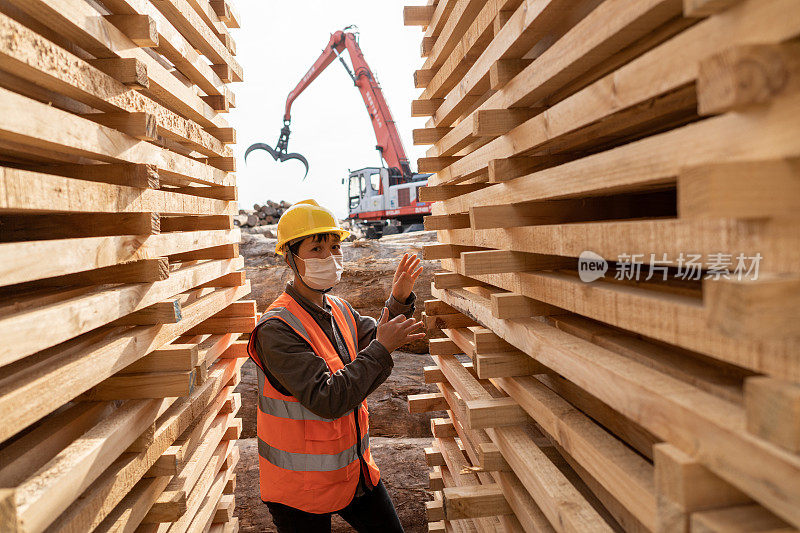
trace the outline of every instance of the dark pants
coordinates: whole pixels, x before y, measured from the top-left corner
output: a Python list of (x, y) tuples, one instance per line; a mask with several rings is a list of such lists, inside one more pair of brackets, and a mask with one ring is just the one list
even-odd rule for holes
[[(374, 532), (389, 533), (403, 533), (403, 529), (391, 499), (381, 479), (376, 487), (372, 490), (353, 500), (344, 508), (335, 513), (342, 517), (346, 521), (359, 533), (370, 533)], [(277, 502), (266, 502), (276, 527), (279, 533), (331, 533), (331, 517), (333, 513), (318, 514), (310, 513)]]

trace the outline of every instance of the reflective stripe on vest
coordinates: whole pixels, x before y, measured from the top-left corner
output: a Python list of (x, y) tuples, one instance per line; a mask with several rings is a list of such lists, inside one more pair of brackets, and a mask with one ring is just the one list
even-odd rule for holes
[[(358, 458), (356, 445), (336, 454), (312, 454), (294, 453), (280, 450), (271, 446), (259, 438), (258, 443), (258, 451), (260, 456), (274, 465), (287, 470), (308, 472), (309, 471), (332, 471), (346, 467)], [(363, 451), (368, 447), (369, 436), (367, 432), (362, 439), (361, 445)]]
[[(264, 381), (266, 380), (266, 376), (260, 367), (256, 367), (258, 384), (258, 408), (263, 413), (273, 416), (295, 420), (309, 420), (332, 421), (337, 419), (325, 418), (315, 414), (297, 401), (288, 401), (280, 399), (267, 397), (263, 395)], [(347, 416), (353, 412), (350, 411), (343, 416)]]
[(311, 344), (310, 337), (301, 321), (287, 309), (283, 307), (276, 307), (264, 313), (257, 323), (260, 323), (268, 319), (278, 317), (290, 326), (310, 344)]

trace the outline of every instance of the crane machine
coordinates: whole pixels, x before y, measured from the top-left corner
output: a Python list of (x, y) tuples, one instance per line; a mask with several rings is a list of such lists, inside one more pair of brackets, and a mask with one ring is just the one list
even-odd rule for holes
[[(325, 68), (338, 58), (359, 90), (368, 112), (377, 140), (376, 147), (385, 166), (363, 168), (350, 172), (347, 181), (349, 219), (363, 228), (368, 238), (376, 238), (383, 234), (396, 233), (420, 227), (423, 216), (431, 213), (430, 202), (419, 202), (418, 188), (425, 185), (430, 174), (417, 174), (412, 171), (393, 118), (376, 77), (366, 62), (359, 44), (358, 32), (355, 26), (349, 26), (332, 34), (328, 43), (317, 60), (287, 97), (280, 136), (275, 148), (263, 143), (254, 143), (245, 151), (245, 158), (254, 150), (265, 150), (277, 161), (299, 160), (305, 167), (307, 176), (309, 165), (307, 159), (301, 154), (288, 152), (291, 118), (291, 108), (294, 101), (321, 73)], [(345, 50), (349, 52), (352, 68), (347, 63), (342, 55)]]

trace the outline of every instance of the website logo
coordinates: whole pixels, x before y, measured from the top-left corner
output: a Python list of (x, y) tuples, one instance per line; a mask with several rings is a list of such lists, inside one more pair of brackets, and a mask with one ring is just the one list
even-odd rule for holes
[(588, 250), (581, 253), (578, 260), (578, 271), (580, 279), (584, 282), (589, 283), (603, 277), (608, 270), (608, 263), (603, 257), (596, 253)]

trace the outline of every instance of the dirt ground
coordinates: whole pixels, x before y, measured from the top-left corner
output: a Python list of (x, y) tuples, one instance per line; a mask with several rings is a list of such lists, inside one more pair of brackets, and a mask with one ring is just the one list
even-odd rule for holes
[[(437, 391), (435, 385), (424, 384), (422, 367), (433, 364), (427, 352), (427, 342), (419, 342), (392, 353), (395, 365), (389, 378), (367, 398), (370, 411), (370, 445), (384, 481), (406, 532), (420, 533), (428, 531), (424, 503), (432, 498), (432, 493), (427, 490), (429, 469), (425, 463), (424, 449), (431, 444), (430, 418), (444, 416), (444, 412), (411, 415), (408, 411), (407, 395)], [(345, 272), (334, 292), (349, 301), (359, 313), (376, 317), (390, 292), (392, 276), (400, 257), (407, 251), (421, 255), (422, 243), (435, 241), (435, 231), (386, 237), (378, 241), (359, 241), (344, 244)], [(247, 361), (242, 370), (242, 380), (236, 390), (242, 394), (242, 406), (239, 415), (243, 420), (243, 434), (239, 443), (241, 458), (237, 466), (236, 511), (242, 533), (276, 532), (267, 508), (259, 498), (257, 447), (255, 421), (257, 394), (255, 364)], [(262, 234), (243, 232), (241, 247), (248, 276), (254, 288), (249, 298), (257, 300), (259, 313), (282, 291), (291, 274), (281, 258), (274, 253), (274, 240)], [(425, 271), (414, 290), (418, 295), (416, 317), (420, 316), (424, 300), (429, 299), (432, 274), (439, 269), (438, 261), (424, 261)], [(332, 524), (332, 532), (354, 531), (345, 521), (334, 514)]]

